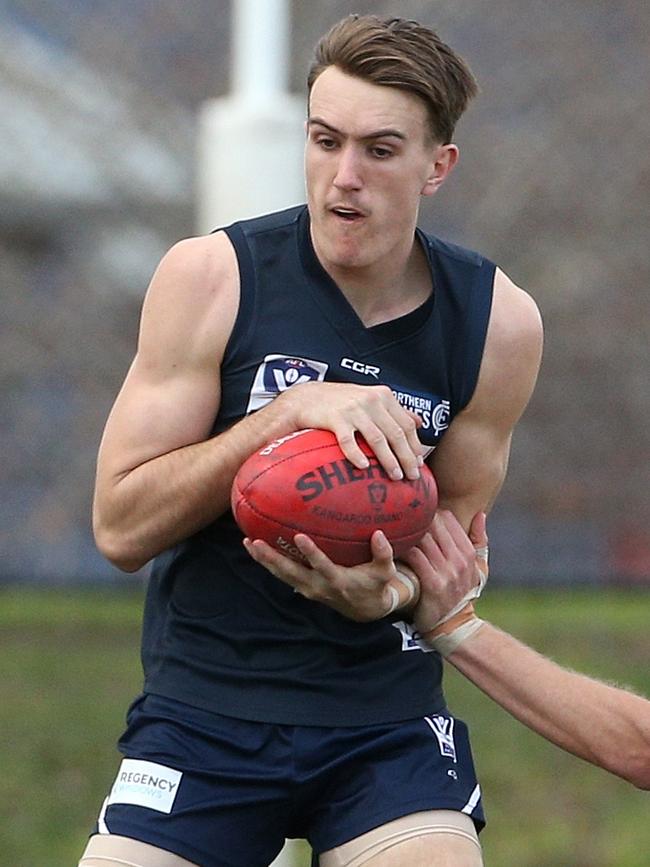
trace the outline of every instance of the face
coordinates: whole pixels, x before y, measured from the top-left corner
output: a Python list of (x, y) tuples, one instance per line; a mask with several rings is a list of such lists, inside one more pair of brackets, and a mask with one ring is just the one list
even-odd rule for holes
[(305, 159), (307, 194), (315, 248), (326, 268), (366, 268), (409, 255), (413, 246), (420, 196), (433, 194), (456, 162), (457, 150), (454, 145), (440, 145), (430, 141), (426, 108), (419, 98), (397, 88), (379, 86), (347, 74), (333, 66), (323, 70), (311, 90)]

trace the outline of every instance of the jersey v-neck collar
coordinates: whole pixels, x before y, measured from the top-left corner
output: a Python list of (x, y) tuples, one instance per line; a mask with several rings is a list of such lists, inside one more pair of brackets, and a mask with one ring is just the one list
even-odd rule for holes
[[(307, 285), (322, 313), (357, 353), (371, 352), (410, 338), (424, 326), (434, 309), (435, 297), (435, 287), (427, 299), (415, 309), (399, 317), (371, 326), (365, 325), (339, 287), (323, 267), (316, 254), (311, 238), (308, 208), (299, 215), (297, 236), (301, 263), (308, 277)], [(420, 230), (416, 229), (417, 237), (431, 267), (430, 252), (426, 237)]]

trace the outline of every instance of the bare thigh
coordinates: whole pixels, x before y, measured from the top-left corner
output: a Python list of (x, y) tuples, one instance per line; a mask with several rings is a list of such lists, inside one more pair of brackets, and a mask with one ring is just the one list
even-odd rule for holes
[(170, 852), (139, 841), (117, 835), (105, 835), (101, 834), (92, 836), (80, 861), (78, 867), (198, 867), (198, 866)]
[(320, 867), (411, 867), (483, 867), (481, 849), (472, 820), (466, 815), (454, 811), (439, 810), (415, 813), (390, 822), (336, 848), (322, 854), (319, 859)]

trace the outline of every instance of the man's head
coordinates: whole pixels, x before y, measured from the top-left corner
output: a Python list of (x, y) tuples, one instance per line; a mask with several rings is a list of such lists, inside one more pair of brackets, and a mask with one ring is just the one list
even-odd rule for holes
[(311, 219), (312, 238), (319, 258), (332, 275), (337, 268), (358, 274), (364, 269), (386, 274), (388, 268), (408, 260), (413, 250), (416, 225), (421, 197), (434, 195), (451, 172), (458, 158), (458, 148), (450, 141), (455, 123), (477, 86), (465, 64), (430, 30), (408, 20), (350, 16), (338, 24), (319, 42), (309, 78), (310, 91), (305, 158), (307, 197)]
[(414, 21), (397, 18), (351, 15), (336, 24), (316, 45), (314, 60), (308, 74), (308, 88), (310, 93), (317, 78), (327, 67), (336, 66), (345, 73), (378, 85), (401, 89), (419, 98), (425, 104), (432, 140), (442, 144), (448, 144), (452, 139), (456, 123), (477, 91), (477, 84), (466, 62), (439, 38), (434, 31)]

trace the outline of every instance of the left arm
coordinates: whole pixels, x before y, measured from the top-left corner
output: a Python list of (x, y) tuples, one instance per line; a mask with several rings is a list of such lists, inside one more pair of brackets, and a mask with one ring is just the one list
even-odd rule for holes
[(453, 512), (466, 531), (475, 513), (489, 511), (500, 490), (506, 475), (513, 431), (531, 396), (540, 366), (542, 346), (542, 326), (539, 312), (532, 298), (512, 283), (504, 273), (496, 270), (493, 305), (480, 372), (475, 392), (469, 404), (454, 420), (431, 459), (431, 466), (439, 488), (440, 506)]
[[(532, 393), (540, 366), (542, 347), (542, 326), (539, 312), (532, 298), (512, 283), (504, 273), (496, 270), (492, 310), (476, 389), (467, 407), (456, 416), (430, 461), (439, 489), (439, 512), (450, 512), (473, 537), (484, 534), (485, 516), (496, 499), (506, 476), (513, 430), (525, 409)], [(415, 612), (415, 624), (428, 640), (463, 626), (472, 613), (471, 605), (445, 623), (440, 622), (443, 598), (433, 589), (439, 581), (438, 569), (442, 562), (436, 527), (420, 543), (405, 555), (404, 560), (416, 575), (419, 583), (428, 588)], [(447, 569), (458, 565), (458, 574), (462, 573), (463, 563), (457, 564), (446, 555), (455, 550), (456, 538), (443, 551)], [(482, 515), (480, 527), (472, 523), (477, 515)], [(487, 578), (487, 558), (480, 568)]]
[[(629, 690), (563, 667), (487, 621), (476, 618), (469, 605), (455, 619), (463, 621), (452, 632), (432, 637), (421, 633), (421, 637), (442, 654), (467, 679), (520, 722), (555, 745), (644, 789), (650, 789), (650, 701)], [(421, 597), (414, 615), (415, 624), (434, 623), (456, 605), (476, 584), (476, 546), (487, 545), (484, 514), (475, 515), (468, 537), (452, 513), (441, 509), (437, 514), (427, 544), (423, 546), (430, 568), (420, 573)]]
[(561, 666), (489, 623), (485, 624), (449, 655), (448, 659), (461, 673), (509, 713), (531, 729), (559, 747), (644, 789), (650, 789), (650, 701), (622, 688), (605, 683)]

